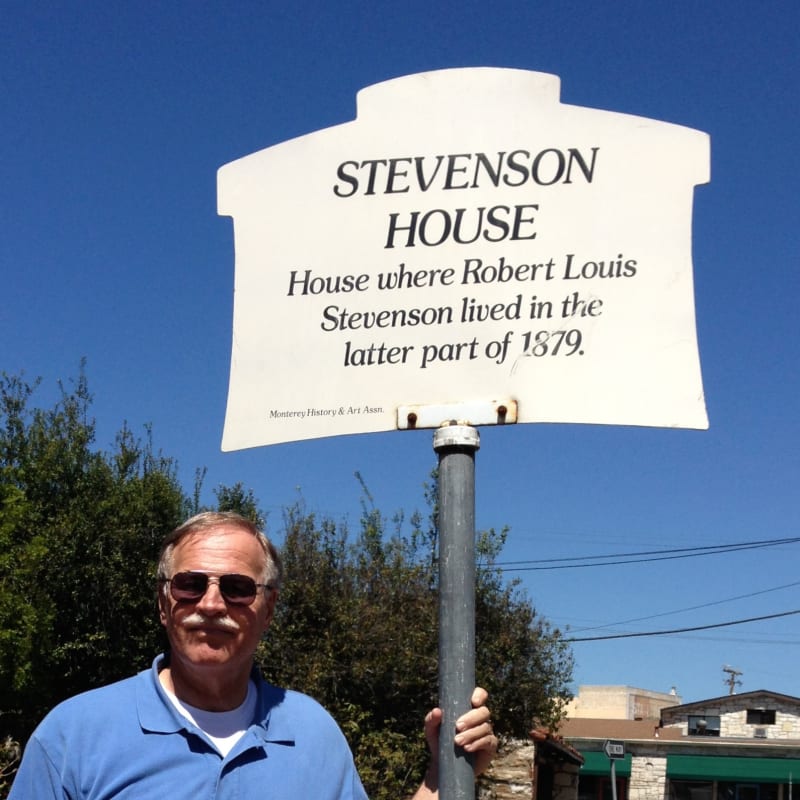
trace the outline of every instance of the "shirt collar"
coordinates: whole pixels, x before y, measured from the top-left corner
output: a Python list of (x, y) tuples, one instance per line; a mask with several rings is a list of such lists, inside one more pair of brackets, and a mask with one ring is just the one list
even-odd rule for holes
[[(144, 731), (158, 733), (172, 733), (182, 730), (189, 730), (190, 723), (180, 715), (166, 695), (157, 675), (167, 658), (163, 653), (154, 659), (151, 669), (140, 673), (137, 677), (138, 684), (136, 688), (137, 708), (140, 724)], [(294, 744), (295, 740), (294, 728), (285, 704), (286, 690), (272, 685), (264, 681), (258, 668), (254, 665), (251, 674), (257, 690), (257, 699), (255, 715), (250, 728), (261, 741), (288, 744)]]

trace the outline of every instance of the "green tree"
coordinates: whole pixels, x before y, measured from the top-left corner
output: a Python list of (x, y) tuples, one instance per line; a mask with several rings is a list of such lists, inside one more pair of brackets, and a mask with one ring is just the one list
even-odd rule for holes
[(0, 741), (0, 797), (6, 797), (8, 792), (21, 756), (21, 749), (18, 742), (8, 736), (2, 741)]
[(258, 655), (265, 675), (273, 682), (312, 694), (330, 710), (348, 737), (369, 796), (377, 800), (409, 793), (421, 776), (426, 758), (421, 731), (422, 716), (434, 703), (437, 668), (435, 602), (425, 568), (415, 563), (407, 542), (398, 536), (384, 540), (383, 519), (372, 511), (363, 515), (357, 536), (352, 540), (347, 526), (326, 518), (319, 521), (298, 504), (285, 512), (282, 548), (286, 578), (275, 619)]
[(232, 486), (219, 486), (214, 491), (217, 501), (217, 510), (235, 512), (255, 523), (260, 529), (264, 529), (266, 520), (258, 505), (258, 501), (251, 488), (246, 490), (240, 481)]
[[(423, 715), (435, 702), (438, 668), (437, 529), (434, 515), (423, 528), (419, 513), (406, 521), (401, 513), (390, 522), (374, 507), (366, 489), (357, 532), (326, 517), (319, 519), (298, 503), (285, 512), (282, 549), (287, 577), (274, 622), (257, 656), (267, 677), (274, 682), (312, 694), (331, 710), (348, 737), (369, 796), (380, 800), (411, 794), (428, 759), (420, 727)], [(506, 532), (487, 531), (479, 535), (477, 546), (479, 558), (476, 580), (477, 673), (479, 682), (489, 690), (496, 727), (500, 735), (527, 736), (535, 717), (553, 723), (560, 717), (572, 674), (572, 657), (560, 634), (536, 613), (516, 583), (505, 584), (495, 561), (505, 541)], [(435, 489), (428, 488), (428, 498), (435, 509)]]
[(95, 425), (89, 414), (91, 398), (83, 371), (71, 388), (61, 387), (61, 395), (52, 410), (31, 409), (29, 401), (37, 385), (3, 374), (0, 384), (0, 706), (3, 716), (1, 733), (23, 739), (51, 706), (68, 696), (131, 674), (149, 663), (160, 635), (154, 608), (154, 558), (163, 535), (180, 521), (188, 504), (175, 475), (175, 464), (155, 451), (149, 431), (141, 442), (124, 426), (111, 453), (94, 449)]
[(476, 545), (479, 560), (476, 575), (476, 672), (490, 693), (495, 727), (504, 734), (516, 738), (526, 738), (535, 720), (554, 729), (563, 715), (564, 707), (572, 695), (568, 688), (574, 665), (572, 653), (561, 632), (536, 612), (517, 580), (506, 583), (495, 562), (505, 543), (508, 532), (506, 528), (500, 532), (491, 529), (478, 534)]
[[(492, 528), (477, 532), (475, 545), (476, 561), (476, 672), (484, 686), (490, 691), (493, 719), (496, 729), (508, 737), (526, 738), (535, 719), (546, 726), (555, 727), (563, 715), (564, 707), (572, 696), (568, 686), (571, 681), (574, 665), (573, 655), (560, 630), (552, 627), (547, 619), (538, 614), (516, 578), (507, 582), (497, 563), (510, 530), (505, 527), (498, 531)], [(438, 476), (435, 468), (425, 486), (425, 496), (430, 510), (425, 531), (416, 533), (430, 550), (431, 564), (435, 562), (438, 543)]]

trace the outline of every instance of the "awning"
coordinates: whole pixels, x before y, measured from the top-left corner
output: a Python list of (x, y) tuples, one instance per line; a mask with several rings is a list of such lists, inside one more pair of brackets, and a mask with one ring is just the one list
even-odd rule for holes
[(800, 779), (800, 759), (778, 758), (707, 756), (681, 755), (669, 755), (667, 759), (667, 775), (668, 779), (735, 781), (748, 781), (770, 783), (797, 783)]
[[(579, 751), (585, 760), (584, 765), (580, 768), (579, 775), (593, 775), (610, 776), (610, 760), (604, 751)], [(616, 777), (630, 777), (631, 771), (631, 754), (627, 753), (622, 759), (616, 759), (615, 772)]]

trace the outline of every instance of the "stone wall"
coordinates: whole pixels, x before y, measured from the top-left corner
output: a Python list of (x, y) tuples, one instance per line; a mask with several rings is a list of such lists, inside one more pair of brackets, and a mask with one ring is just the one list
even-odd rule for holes
[[(528, 740), (516, 740), (503, 743), (487, 773), (480, 780), (476, 800), (535, 800), (534, 766), (535, 745)], [(552, 800), (576, 800), (579, 768), (577, 764), (560, 762), (555, 769), (553, 777)]]
[(633, 756), (631, 764), (631, 773), (628, 789), (628, 800), (663, 800), (666, 796), (666, 789), (667, 783), (666, 774), (667, 758), (657, 756)]
[(534, 753), (534, 745), (528, 741), (513, 740), (503, 743), (490, 767), (480, 781), (477, 796), (479, 800), (532, 800), (533, 794), (532, 768)]

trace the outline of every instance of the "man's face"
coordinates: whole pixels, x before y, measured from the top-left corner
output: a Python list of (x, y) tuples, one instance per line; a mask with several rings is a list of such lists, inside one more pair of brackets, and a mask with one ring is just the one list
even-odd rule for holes
[[(166, 591), (159, 594), (160, 618), (169, 638), (173, 663), (176, 668), (229, 670), (232, 677), (249, 669), (256, 646), (272, 620), (277, 594), (275, 590), (259, 588), (254, 602), (248, 606), (226, 602), (216, 582), (209, 582), (206, 593), (197, 601), (177, 601), (172, 598), (168, 585)], [(209, 531), (187, 535), (173, 549), (172, 575), (187, 571), (203, 572), (213, 578), (232, 573), (247, 575), (259, 583), (264, 583), (265, 554), (255, 536), (234, 526), (224, 524)]]

